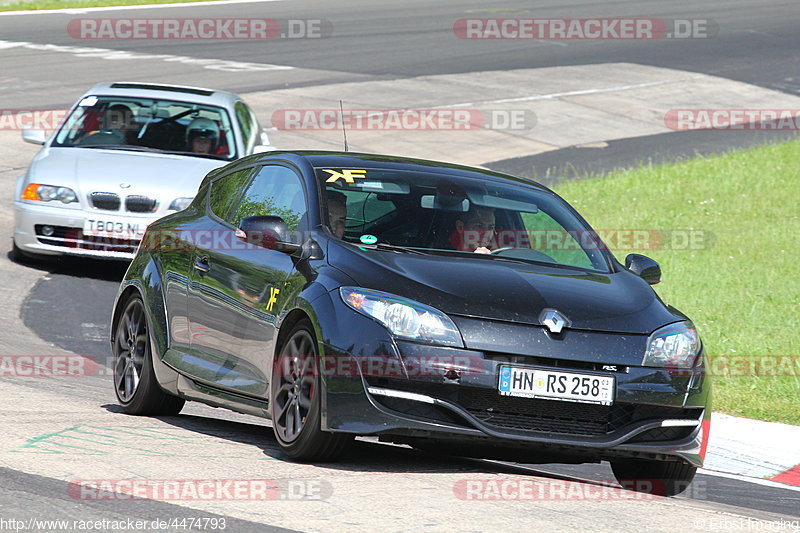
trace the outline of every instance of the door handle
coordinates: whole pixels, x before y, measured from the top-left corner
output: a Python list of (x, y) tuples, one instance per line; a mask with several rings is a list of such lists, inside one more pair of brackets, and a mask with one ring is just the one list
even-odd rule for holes
[(197, 258), (194, 264), (194, 269), (199, 272), (201, 276), (206, 273), (210, 272), (210, 265), (207, 257)]

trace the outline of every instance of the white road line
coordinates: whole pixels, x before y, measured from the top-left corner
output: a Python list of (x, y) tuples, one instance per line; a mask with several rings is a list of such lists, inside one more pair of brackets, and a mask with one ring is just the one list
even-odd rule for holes
[(281, 65), (241, 62), (218, 59), (206, 59), (166, 54), (149, 54), (102, 48), (95, 48), (47, 44), (42, 44), (27, 42), (16, 42), (0, 40), (0, 50), (15, 48), (22, 48), (39, 51), (64, 53), (68, 53), (77, 57), (94, 58), (109, 60), (161, 60), (167, 62), (175, 62), (200, 66), (206, 69), (230, 72), (245, 72), (279, 70), (291, 70), (295, 67)]
[(287, 0), (215, 0), (217, 1), (176, 3), (112, 6), (89, 8), (69, 8), (46, 10), (28, 10), (0, 12), (0, 16), (33, 15), (60, 14), (80, 14), (94, 12), (111, 11), (153, 9), (204, 6), (226, 5), (246, 3), (261, 3), (281, 1)]
[(552, 99), (564, 97), (614, 92), (649, 87), (672, 84), (701, 78), (705, 75), (696, 75), (672, 80), (642, 83), (602, 88), (572, 91), (539, 95), (533, 95), (521, 97), (492, 100), (476, 102), (470, 102), (446, 105), (437, 107), (441, 108), (462, 107), (530, 101)]

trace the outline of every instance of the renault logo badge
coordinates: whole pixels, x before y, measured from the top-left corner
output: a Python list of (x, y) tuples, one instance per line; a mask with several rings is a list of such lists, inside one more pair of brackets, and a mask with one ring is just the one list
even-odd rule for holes
[(569, 327), (571, 324), (569, 320), (562, 314), (558, 311), (554, 309), (543, 309), (539, 319), (541, 324), (546, 327), (553, 334), (557, 334), (561, 333), (564, 327)]

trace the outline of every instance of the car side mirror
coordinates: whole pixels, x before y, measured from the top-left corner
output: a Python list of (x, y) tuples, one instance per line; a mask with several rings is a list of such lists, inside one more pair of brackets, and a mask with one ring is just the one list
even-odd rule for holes
[(645, 280), (648, 284), (653, 285), (660, 283), (662, 275), (660, 267), (658, 263), (652, 259), (643, 255), (637, 254), (629, 254), (625, 260), (625, 267), (632, 272)]
[(46, 141), (46, 136), (44, 130), (22, 129), (22, 135), (23, 141), (29, 143), (39, 145), (44, 145)]
[(236, 237), (253, 245), (259, 246), (268, 249), (272, 249), (289, 254), (294, 254), (302, 250), (302, 245), (291, 242), (291, 233), (287, 224), (281, 217), (268, 215), (260, 215), (243, 218), (239, 228), (236, 232)]
[(263, 153), (276, 150), (276, 148), (272, 145), (266, 132), (262, 130), (259, 136), (259, 140), (258, 144), (253, 147), (253, 153)]

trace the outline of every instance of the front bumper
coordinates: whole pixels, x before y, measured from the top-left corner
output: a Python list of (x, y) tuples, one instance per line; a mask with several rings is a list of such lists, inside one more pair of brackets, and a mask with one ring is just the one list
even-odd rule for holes
[[(51, 256), (70, 255), (110, 259), (129, 260), (133, 258), (141, 240), (141, 234), (132, 235), (99, 237), (84, 235), (83, 229), (87, 219), (101, 219), (105, 221), (117, 221), (123, 225), (134, 224), (142, 230), (159, 217), (151, 215), (130, 216), (109, 212), (95, 213), (80, 209), (65, 208), (46, 205), (37, 205), (21, 202), (14, 202), (15, 215), (14, 242), (24, 252)], [(43, 235), (42, 226), (49, 226), (54, 229), (52, 235)]]
[[(692, 371), (676, 373), (661, 369), (617, 366), (615, 402), (610, 406), (541, 399), (501, 396), (497, 389), (500, 366), (509, 362), (486, 352), (422, 346), (399, 342), (378, 348), (384, 360), (396, 357), (398, 364), (381, 368), (401, 368), (403, 375), (360, 372), (357, 377), (326, 376), (326, 429), (365, 435), (379, 435), (382, 440), (410, 444), (438, 441), (455, 453), (513, 460), (579, 462), (606, 460), (618, 457), (677, 459), (702, 467), (708, 435), (710, 415), (710, 393), (702, 362)], [(608, 375), (600, 363), (593, 364), (542, 357), (514, 357), (514, 363), (544, 369)], [(335, 358), (349, 358), (354, 368), (364, 369), (364, 356), (346, 354), (329, 347), (326, 352)], [(434, 372), (420, 372), (418, 363), (423, 352), (433, 362)], [(469, 361), (469, 369), (458, 368), (457, 361)]]

